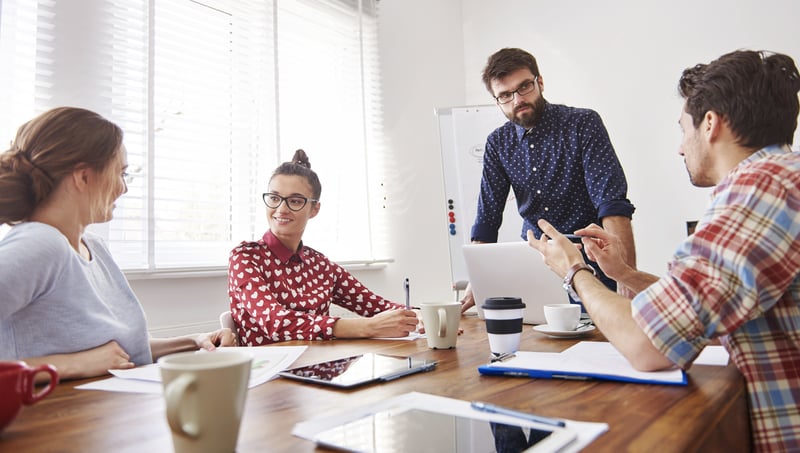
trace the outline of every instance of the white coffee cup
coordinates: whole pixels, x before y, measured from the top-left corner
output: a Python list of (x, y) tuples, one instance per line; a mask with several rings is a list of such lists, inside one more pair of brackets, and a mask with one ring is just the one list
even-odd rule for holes
[(517, 297), (494, 297), (486, 299), (483, 305), (483, 309), (491, 352), (495, 355), (499, 355), (515, 352), (519, 350), (525, 304)]
[(175, 453), (204, 452), (232, 452), (236, 449), (241, 419), (245, 403), (252, 360), (250, 355), (237, 351), (218, 350), (213, 352), (189, 352), (172, 354), (162, 357), (158, 361), (161, 372), (166, 408), (166, 415), (172, 434)]
[(447, 349), (456, 347), (459, 326), (461, 314), (461, 304), (458, 302), (452, 302), (434, 303), (420, 303), (420, 308), (428, 346), (433, 349)]
[(552, 304), (544, 305), (544, 314), (549, 328), (555, 331), (572, 331), (576, 329), (580, 321), (581, 307), (577, 304), (566, 303), (564, 304)]

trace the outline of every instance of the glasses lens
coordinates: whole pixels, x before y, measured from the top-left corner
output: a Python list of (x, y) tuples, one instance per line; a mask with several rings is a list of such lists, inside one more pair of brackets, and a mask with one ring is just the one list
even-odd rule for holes
[(263, 194), (263, 200), (266, 205), (267, 206), (271, 208), (277, 208), (280, 204), (282, 200), (283, 199), (279, 196), (272, 194), (267, 193)]
[(519, 96), (524, 96), (530, 93), (535, 89), (536, 83), (536, 78), (532, 81), (527, 81), (520, 85), (515, 91), (502, 93), (495, 98), (499, 104), (505, 104), (513, 100), (515, 93)]
[(306, 205), (307, 199), (303, 197), (289, 197), (285, 199), (289, 208), (294, 211), (298, 211)]
[(534, 82), (526, 82), (518, 88), (516, 92), (520, 95), (523, 96), (528, 94), (532, 92), (534, 88), (535, 87)]

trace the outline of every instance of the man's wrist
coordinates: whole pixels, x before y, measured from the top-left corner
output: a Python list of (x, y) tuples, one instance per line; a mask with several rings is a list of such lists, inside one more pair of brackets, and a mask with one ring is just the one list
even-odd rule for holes
[(573, 286), (573, 281), (576, 274), (581, 271), (584, 270), (588, 271), (592, 273), (592, 275), (596, 276), (596, 272), (595, 269), (585, 263), (577, 263), (571, 267), (567, 272), (564, 278), (563, 283), (563, 288), (569, 295), (573, 300), (577, 301), (581, 300)]

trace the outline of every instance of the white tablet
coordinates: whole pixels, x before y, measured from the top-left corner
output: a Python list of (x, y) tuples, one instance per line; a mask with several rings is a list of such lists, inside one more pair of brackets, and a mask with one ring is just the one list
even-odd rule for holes
[(576, 433), (569, 429), (540, 424), (520, 419), (512, 424), (498, 423), (469, 417), (467, 414), (458, 416), (418, 409), (391, 409), (366, 416), (319, 433), (314, 439), (318, 446), (352, 452), (462, 452), (496, 452), (503, 453), (559, 451), (577, 438)]
[(280, 376), (303, 381), (343, 388), (348, 388), (378, 381), (387, 381), (418, 372), (433, 370), (437, 362), (432, 360), (393, 356), (373, 353), (367, 353), (290, 369), (280, 372)]

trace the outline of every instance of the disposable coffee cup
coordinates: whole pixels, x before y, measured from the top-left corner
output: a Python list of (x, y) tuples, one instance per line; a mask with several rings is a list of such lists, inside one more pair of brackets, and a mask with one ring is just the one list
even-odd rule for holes
[(523, 322), (523, 313), (525, 305), (519, 297), (493, 297), (486, 299), (482, 307), (484, 314), (491, 353), (497, 355), (516, 352), (519, 348)]

